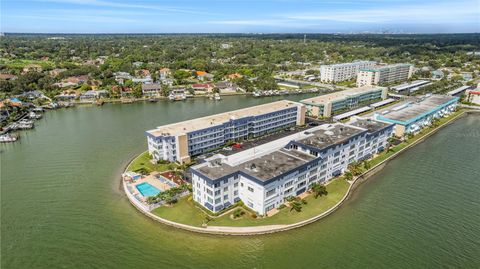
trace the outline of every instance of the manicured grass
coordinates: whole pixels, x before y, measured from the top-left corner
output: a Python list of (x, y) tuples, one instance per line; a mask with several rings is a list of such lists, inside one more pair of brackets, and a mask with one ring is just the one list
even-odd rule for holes
[(316, 200), (314, 195), (310, 195), (306, 198), (307, 204), (303, 205), (301, 213), (294, 210), (290, 211), (288, 207), (281, 209), (280, 212), (270, 217), (253, 219), (249, 213), (236, 220), (231, 219), (229, 213), (223, 216), (210, 222), (209, 221), (209, 226), (256, 226), (265, 225), (286, 224), (290, 224), (305, 220), (325, 212), (339, 202), (348, 190), (349, 184), (344, 180), (339, 178), (334, 180), (326, 186), (328, 192), (327, 196), (318, 197)]
[[(209, 226), (234, 226), (232, 227), (249, 226), (271, 225), (280, 224), (290, 224), (305, 220), (320, 214), (326, 211), (340, 201), (347, 191), (349, 184), (344, 180), (340, 178), (334, 180), (326, 186), (329, 195), (315, 199), (312, 194), (306, 198), (307, 204), (303, 206), (301, 212), (292, 211), (287, 207), (280, 210), (280, 212), (273, 216), (264, 218), (253, 218), (250, 212), (245, 210), (246, 214), (240, 218), (234, 220), (230, 218), (231, 213), (228, 213), (218, 218), (213, 218), (208, 223)], [(189, 198), (182, 198), (176, 204), (171, 207), (160, 207), (152, 211), (153, 214), (166, 219), (180, 223), (200, 227), (206, 218), (206, 214), (201, 210), (195, 206), (189, 195)]]
[(161, 172), (169, 170), (173, 170), (177, 165), (173, 163), (163, 164), (154, 164), (150, 162), (150, 158), (148, 152), (145, 152), (140, 155), (128, 166), (127, 171), (138, 171), (144, 169), (149, 173), (154, 171), (158, 171)]
[(152, 213), (162, 218), (179, 223), (200, 227), (205, 220), (206, 215), (199, 209), (194, 205), (191, 195), (186, 197), (179, 199), (177, 203), (170, 207), (163, 206), (157, 208), (152, 211)]

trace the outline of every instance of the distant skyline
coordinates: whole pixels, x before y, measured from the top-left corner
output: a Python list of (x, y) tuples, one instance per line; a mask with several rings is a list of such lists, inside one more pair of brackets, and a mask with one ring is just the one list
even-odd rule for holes
[(397, 33), (465, 33), (480, 32), (480, 0), (468, 0), (451, 1), (444, 0), (340, 0), (336, 1), (330, 0), (244, 0), (240, 1), (218, 0), (193, 1), (189, 0), (164, 1), (144, 0), (135, 1), (115, 0), (1, 0), (1, 32), (36, 33), (346, 33), (379, 32), (385, 31)]

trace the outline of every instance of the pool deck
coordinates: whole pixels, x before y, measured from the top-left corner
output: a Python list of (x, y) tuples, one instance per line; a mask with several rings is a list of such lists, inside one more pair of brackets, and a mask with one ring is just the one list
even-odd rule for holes
[(126, 183), (133, 187), (132, 190), (132, 194), (135, 195), (140, 195), (140, 198), (141, 196), (145, 202), (146, 198), (147, 197), (143, 197), (143, 195), (137, 190), (136, 186), (143, 183), (148, 183), (161, 191), (163, 191), (167, 190), (171, 188), (168, 184), (162, 182), (158, 179), (155, 177), (161, 173), (157, 172), (153, 172), (148, 175), (148, 176), (140, 178), (131, 183)]

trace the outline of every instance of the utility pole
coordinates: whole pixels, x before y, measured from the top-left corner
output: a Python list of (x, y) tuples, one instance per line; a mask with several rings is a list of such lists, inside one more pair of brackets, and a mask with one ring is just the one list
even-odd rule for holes
[(303, 43), (306, 44), (306, 34), (304, 34), (304, 38)]

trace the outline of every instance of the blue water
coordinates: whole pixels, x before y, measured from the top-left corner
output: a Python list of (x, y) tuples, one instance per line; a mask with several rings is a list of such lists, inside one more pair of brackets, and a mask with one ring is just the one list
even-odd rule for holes
[(162, 191), (160, 191), (160, 190), (150, 184), (146, 182), (136, 185), (137, 190), (145, 197), (151, 196), (155, 196)]

